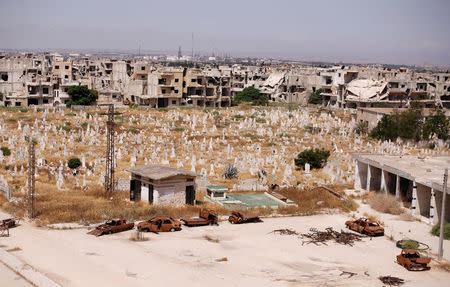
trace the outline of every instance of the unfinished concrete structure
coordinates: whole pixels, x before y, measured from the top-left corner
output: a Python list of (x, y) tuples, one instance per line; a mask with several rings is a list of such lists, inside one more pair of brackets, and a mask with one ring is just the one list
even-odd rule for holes
[(187, 204), (194, 205), (196, 192), (195, 179), (197, 174), (193, 172), (171, 167), (154, 165), (143, 165), (126, 170), (131, 173), (130, 186), (130, 200), (135, 202), (142, 201), (155, 204), (173, 204), (178, 205)]
[[(360, 154), (354, 154), (353, 157), (356, 162), (354, 188), (360, 190), (384, 192), (394, 195), (399, 200), (403, 201), (405, 206), (410, 207), (413, 215), (428, 217), (433, 225), (440, 220), (443, 194), (443, 180), (444, 170), (450, 166), (450, 160), (449, 156), (431, 157), (403, 156)], [(450, 197), (447, 196), (445, 204), (445, 220), (450, 221)], [(450, 186), (447, 186), (447, 193), (450, 193)]]

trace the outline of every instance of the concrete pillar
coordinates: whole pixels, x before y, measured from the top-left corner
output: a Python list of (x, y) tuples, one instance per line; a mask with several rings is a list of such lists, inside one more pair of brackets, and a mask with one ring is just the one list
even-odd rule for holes
[(412, 214), (414, 217), (417, 213), (417, 185), (414, 179), (413, 183), (412, 198), (412, 202), (411, 206), (412, 210)]
[(400, 197), (400, 176), (398, 175), (396, 175), (396, 183), (395, 196), (398, 200)]
[(436, 211), (435, 206), (436, 208), (436, 198), (435, 196), (434, 189), (431, 189), (430, 209), (429, 223), (432, 225), (436, 224), (438, 221), (438, 216), (435, 216)]
[(368, 165), (367, 172), (367, 179), (366, 190), (369, 191), (370, 191), (371, 175), (371, 170), (370, 165)]
[(384, 193), (387, 193), (386, 179), (385, 176), (386, 171), (382, 170), (381, 171), (381, 178), (380, 191), (383, 191), (384, 189)]

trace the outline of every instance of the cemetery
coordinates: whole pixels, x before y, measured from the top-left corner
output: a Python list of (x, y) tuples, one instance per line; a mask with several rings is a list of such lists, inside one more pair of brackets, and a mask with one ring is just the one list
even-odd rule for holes
[[(180, 169), (196, 174), (195, 184), (196, 198), (202, 201), (208, 185), (224, 185), (230, 193), (241, 191), (267, 192), (271, 186), (307, 190), (322, 185), (332, 185), (342, 190), (354, 186), (355, 161), (352, 157), (352, 153), (367, 153), (385, 155), (448, 156), (448, 150), (442, 141), (431, 151), (428, 146), (406, 142), (376, 141), (354, 132), (356, 121), (353, 113), (345, 110), (336, 111), (305, 108), (288, 111), (284, 108), (260, 108), (243, 106), (235, 108), (211, 109), (195, 109), (191, 108), (150, 110), (124, 109), (114, 118), (115, 150), (115, 177), (117, 181), (129, 181), (131, 171), (141, 165), (156, 165)], [(36, 166), (36, 208), (39, 218), (48, 222), (60, 222), (78, 220), (103, 220), (112, 215), (123, 216), (124, 210), (138, 217), (144, 205), (133, 205), (129, 200), (129, 190), (117, 191), (106, 198), (102, 191), (105, 174), (106, 128), (106, 117), (101, 115), (103, 110), (73, 111), (61, 109), (34, 109), (27, 110), (1, 109), (0, 130), (0, 145), (10, 150), (10, 156), (0, 152), (0, 185), (4, 194), (2, 208), (21, 216), (25, 214), (25, 201), (27, 192), (28, 138), (35, 140)], [(322, 168), (312, 168), (308, 162), (300, 167), (296, 165), (296, 156), (307, 149), (321, 149), (330, 153)], [(73, 158), (79, 158), (79, 166), (70, 169), (68, 162)], [(236, 173), (227, 178), (224, 174), (230, 166)], [(179, 199), (178, 204), (186, 203)], [(114, 206), (120, 211), (117, 215)]]
[[(323, 110), (315, 108), (288, 109), (281, 107), (262, 108), (242, 106), (230, 108), (210, 109), (183, 108), (150, 110), (123, 108), (114, 117), (114, 191), (105, 193), (106, 151), (108, 144), (107, 121), (104, 108), (74, 111), (59, 109), (2, 109), (0, 123), (0, 205), (2, 218), (11, 215), (26, 219), (1, 241), (31, 266), (50, 271), (42, 273), (58, 286), (82, 286), (87, 282), (99, 285), (144, 286), (151, 279), (155, 285), (177, 285), (187, 281), (211, 284), (221, 278), (225, 287), (235, 282), (228, 274), (235, 274), (241, 284), (285, 286), (287, 282), (301, 282), (307, 286), (358, 286), (380, 282), (378, 277), (390, 274), (405, 278), (407, 283), (440, 286), (434, 276), (448, 280), (448, 274), (432, 261), (430, 273), (417, 275), (392, 262), (394, 254), (398, 253), (393, 241), (411, 237), (430, 246), (430, 252), (437, 252), (437, 239), (428, 232), (432, 226), (421, 207), (411, 222), (399, 216), (374, 211), (366, 200), (374, 190), (395, 193), (394, 169), (384, 168), (401, 157), (423, 160), (425, 168), (432, 168), (434, 158), (448, 159), (448, 149), (444, 142), (437, 140), (433, 150), (425, 143), (405, 141), (378, 141), (353, 131), (357, 125), (355, 114), (347, 110)], [(87, 235), (86, 231), (111, 218), (122, 218), (134, 222), (158, 216), (169, 216), (175, 219), (196, 217), (205, 207), (218, 215), (219, 226), (202, 226), (166, 234), (146, 234), (146, 242), (131, 240), (130, 234), (136, 231), (126, 231), (98, 238)], [(352, 247), (332, 243), (328, 246), (302, 245), (298, 238), (272, 234), (273, 230), (292, 229), (307, 235), (310, 228), (341, 230), (346, 220), (368, 216), (375, 217), (384, 223), (385, 236), (372, 241), (363, 238)], [(264, 223), (241, 226), (226, 222), (232, 210), (236, 209), (261, 215)], [(29, 221), (28, 199), (30, 150), (35, 156), (35, 218)], [(412, 214), (414, 210), (405, 202), (404, 212)], [(374, 260), (369, 266), (365, 260), (368, 256)], [(176, 271), (178, 276), (171, 276), (166, 270)], [(419, 206), (423, 193), (418, 189)], [(275, 260), (283, 255), (283, 264)], [(381, 167), (388, 172), (382, 177)], [(327, 252), (322, 257), (318, 248)], [(416, 178), (417, 184), (427, 184)], [(349, 279), (341, 274), (353, 274)], [(146, 268), (150, 264), (158, 270)], [(446, 240), (443, 247), (450, 248)]]

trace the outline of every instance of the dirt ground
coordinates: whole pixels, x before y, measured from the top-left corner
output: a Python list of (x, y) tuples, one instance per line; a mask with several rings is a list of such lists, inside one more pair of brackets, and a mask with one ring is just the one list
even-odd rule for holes
[[(63, 286), (160, 286), (176, 286), (181, 284), (185, 286), (382, 286), (377, 276), (391, 275), (403, 278), (406, 286), (443, 286), (441, 282), (450, 282), (450, 273), (433, 268), (425, 272), (409, 272), (395, 262), (395, 257), (400, 251), (389, 238), (390, 230), (396, 230), (395, 241), (406, 235), (431, 245), (433, 253), (439, 239), (428, 234), (430, 226), (425, 223), (400, 221), (393, 215), (381, 215), (380, 220), (385, 222), (387, 237), (365, 238), (353, 247), (330, 243), (326, 246), (302, 245), (302, 240), (296, 236), (285, 236), (271, 233), (274, 229), (287, 228), (306, 233), (312, 226), (321, 229), (332, 227), (338, 231), (344, 228), (344, 222), (350, 217), (346, 213), (297, 217), (264, 218), (264, 222), (244, 225), (233, 225), (225, 221), (218, 226), (209, 226), (193, 228), (184, 227), (180, 232), (155, 234), (146, 232), (147, 241), (136, 242), (130, 240), (133, 231), (98, 237), (86, 234), (87, 228), (59, 230), (35, 227), (26, 222), (11, 230), (11, 236), (0, 241), (4, 249), (19, 247), (13, 254)], [(445, 257), (449, 258), (450, 243), (445, 241)], [(372, 212), (367, 206), (362, 205), (360, 212)], [(355, 272), (356, 276), (341, 275), (343, 271)], [(6, 217), (6, 213), (0, 213), (1, 218)], [(213, 240), (205, 240), (206, 235)], [(228, 261), (221, 261), (225, 256)]]
[(12, 287), (32, 287), (32, 285), (26, 281), (25, 280), (25, 279), (18, 275), (13, 271), (6, 266), (4, 264), (0, 263), (0, 280), (1, 286)]

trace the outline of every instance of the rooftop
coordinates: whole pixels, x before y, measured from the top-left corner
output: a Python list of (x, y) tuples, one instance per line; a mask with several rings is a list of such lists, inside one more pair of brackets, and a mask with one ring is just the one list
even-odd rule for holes
[(134, 174), (154, 180), (160, 180), (180, 175), (194, 177), (198, 175), (194, 172), (171, 167), (155, 165), (143, 165), (132, 168), (125, 170)]
[[(376, 154), (354, 154), (353, 157), (357, 160), (387, 171), (401, 176), (410, 180), (414, 180), (418, 183), (441, 191), (443, 190), (443, 181), (444, 169), (450, 166), (450, 156), (422, 157), (409, 155), (407, 156), (382, 155)], [(450, 186), (448, 183), (447, 192), (450, 192)]]

